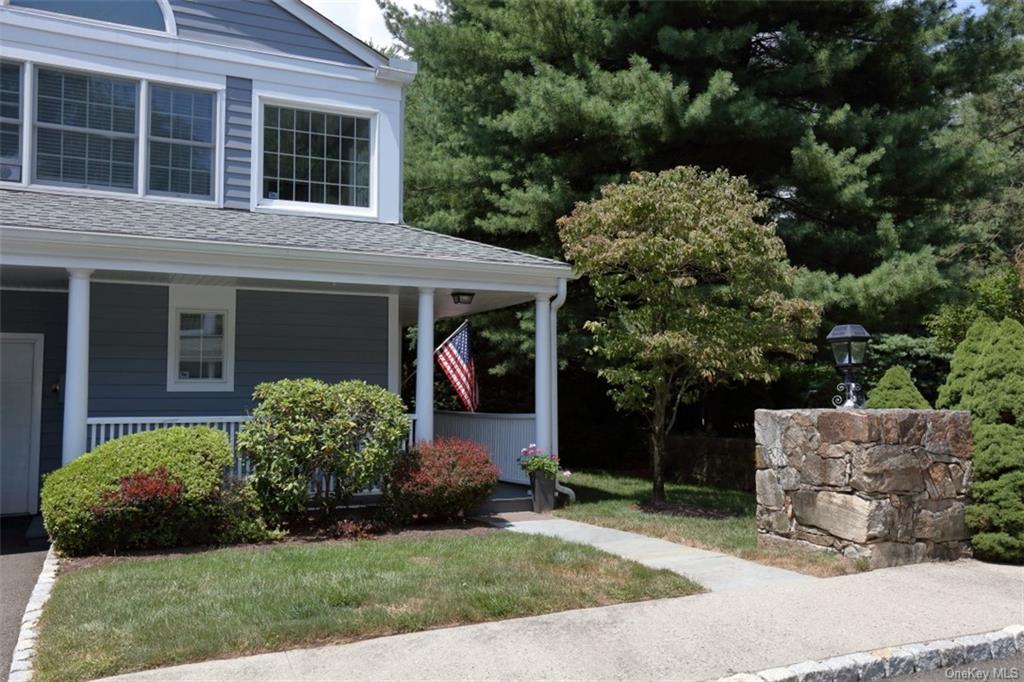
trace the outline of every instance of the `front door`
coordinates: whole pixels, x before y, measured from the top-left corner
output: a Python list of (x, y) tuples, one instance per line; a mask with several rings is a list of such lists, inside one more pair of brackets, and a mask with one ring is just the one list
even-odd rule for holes
[(0, 515), (36, 513), (38, 507), (39, 452), (43, 338), (41, 334), (6, 334), (0, 334)]

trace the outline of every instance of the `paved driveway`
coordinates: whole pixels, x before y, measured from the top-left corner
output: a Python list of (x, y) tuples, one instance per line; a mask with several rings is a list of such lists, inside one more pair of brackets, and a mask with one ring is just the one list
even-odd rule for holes
[(0, 518), (0, 614), (0, 679), (7, 679), (12, 654), (17, 641), (24, 608), (33, 589), (47, 552), (47, 542), (41, 541), (27, 542), (24, 535), (31, 519), (27, 517)]
[(124, 676), (124, 680), (202, 681), (270, 679), (292, 680), (700, 680), (902, 644), (987, 632), (1024, 622), (1024, 569), (962, 560), (956, 563), (924, 564), (814, 581), (778, 583), (680, 598), (611, 606), (389, 637), (348, 644), (192, 664)]

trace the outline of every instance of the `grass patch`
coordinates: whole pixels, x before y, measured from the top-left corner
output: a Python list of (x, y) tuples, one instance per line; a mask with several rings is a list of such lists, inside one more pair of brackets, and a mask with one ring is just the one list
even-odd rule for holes
[(61, 575), (43, 613), (36, 666), (37, 680), (80, 680), (172, 664), (485, 621), (624, 602), (686, 595), (701, 591), (698, 585), (670, 572), (651, 569), (590, 548), (544, 537), (497, 532), (488, 535), (282, 545), (267, 547), (226, 549), (162, 558), (131, 559), (80, 569)]
[(656, 512), (650, 508), (651, 482), (645, 479), (604, 472), (587, 472), (574, 472), (568, 484), (577, 493), (577, 503), (557, 511), (557, 515), (569, 519), (634, 532), (675, 542), (730, 554), (751, 560), (818, 576), (830, 576), (856, 572), (853, 563), (838, 557), (808, 552), (785, 551), (757, 546), (756, 499), (753, 494), (684, 484), (666, 483), (667, 508)]

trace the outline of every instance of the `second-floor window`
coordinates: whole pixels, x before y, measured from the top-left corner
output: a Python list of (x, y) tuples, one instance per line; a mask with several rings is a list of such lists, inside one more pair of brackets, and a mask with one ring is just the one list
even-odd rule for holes
[(131, 191), (135, 189), (137, 87), (135, 82), (99, 76), (40, 69), (38, 73), (38, 92), (36, 126), (36, 179), (46, 182), (56, 182), (83, 187)]
[(263, 173), (263, 199), (343, 206), (370, 207), (370, 119), (362, 117), (269, 105), (264, 106)]
[(21, 65), (4, 61), (0, 66), (0, 165), (0, 180), (19, 181), (21, 169), (21, 117), (20, 113), (21, 93)]
[(149, 191), (191, 197), (213, 197), (212, 185), (214, 154), (214, 96), (210, 93), (153, 85), (150, 89), (150, 108)]

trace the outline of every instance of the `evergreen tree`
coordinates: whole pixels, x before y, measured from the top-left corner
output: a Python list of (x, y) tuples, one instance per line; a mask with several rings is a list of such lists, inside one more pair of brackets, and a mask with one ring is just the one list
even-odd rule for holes
[(929, 409), (932, 407), (916, 387), (908, 370), (900, 366), (893, 366), (886, 371), (879, 382), (870, 392), (865, 407), (874, 409), (891, 408)]
[(407, 219), (424, 227), (480, 238), (551, 255), (560, 255), (554, 220), (607, 182), (623, 179), (632, 170), (660, 170), (686, 163), (746, 176), (763, 197), (769, 198), (792, 261), (808, 268), (800, 289), (837, 309), (879, 316), (878, 329), (912, 326), (936, 302), (946, 284), (937, 251), (954, 239), (945, 208), (985, 194), (993, 177), (972, 144), (944, 144), (956, 101), (971, 92), (983, 93), (1019, 59), (1020, 8), (1011, 0), (994, 0), (980, 18), (956, 13), (950, 0), (835, 2), (756, 0), (640, 3), (585, 0), (444, 0), (438, 12), (411, 14), (384, 2), (390, 27), (421, 67), (408, 97)]

